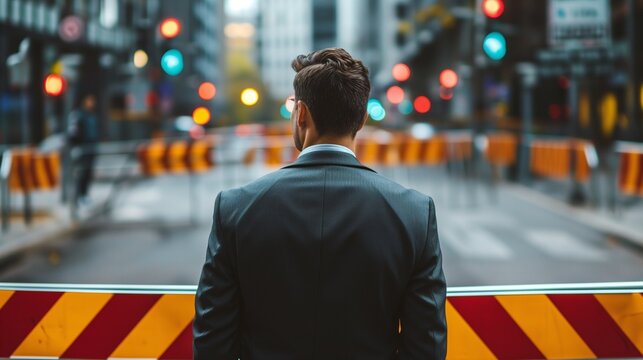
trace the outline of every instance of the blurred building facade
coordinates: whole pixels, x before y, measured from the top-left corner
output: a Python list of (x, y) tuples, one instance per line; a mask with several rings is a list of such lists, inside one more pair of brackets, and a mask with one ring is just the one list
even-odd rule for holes
[[(409, 91), (409, 96), (428, 95), (434, 103), (430, 114), (415, 114), (412, 118), (416, 121), (429, 121), (442, 126), (476, 127), (482, 129), (496, 129), (517, 130), (521, 128), (521, 119), (528, 115), (533, 117), (535, 131), (542, 134), (583, 137), (602, 143), (609, 143), (616, 139), (643, 140), (643, 127), (641, 91), (643, 84), (640, 67), (643, 51), (643, 0), (584, 1), (566, 2), (574, 8), (588, 8), (598, 20), (592, 29), (572, 29), (569, 37), (587, 38), (571, 45), (554, 41), (560, 35), (554, 27), (560, 26), (560, 1), (502, 1), (505, 10), (498, 19), (487, 18), (481, 12), (483, 1), (455, 0), (445, 1), (418, 0), (408, 2), (409, 8), (397, 32), (404, 34), (406, 44), (399, 61), (409, 63), (414, 74), (409, 81), (401, 85)], [(501, 60), (491, 60), (482, 50), (483, 37), (490, 32), (502, 33), (506, 39), (506, 54)], [(449, 99), (443, 99), (438, 77), (442, 69), (454, 69), (460, 76), (460, 81)], [(531, 94), (525, 95), (525, 68), (533, 73), (535, 82), (529, 86)], [(522, 95), (533, 97), (533, 109), (524, 109)]]
[[(107, 106), (106, 95), (107, 84), (136, 41), (136, 18), (145, 17), (147, 9), (145, 2), (138, 1), (94, 0), (81, 1), (61, 0), (34, 0), (18, 1), (0, 0), (0, 59), (1, 73), (9, 75), (0, 77), (0, 139), (2, 144), (20, 144), (37, 143), (50, 133), (62, 131), (66, 115), (84, 93), (91, 92), (99, 96), (99, 106), (102, 110)], [(55, 72), (65, 78), (65, 84), (62, 94), (56, 97), (46, 95), (43, 90), (45, 76)], [(105, 125), (101, 118), (101, 126)]]
[[(28, 0), (20, 1), (0, 0), (0, 65), (7, 76), (0, 77), (0, 140), (2, 144), (36, 144), (50, 134), (64, 132), (67, 115), (76, 106), (82, 94), (95, 93), (98, 99), (99, 125), (102, 139), (145, 138), (163, 127), (163, 120), (181, 114), (191, 114), (194, 106), (211, 104), (202, 104), (196, 89), (202, 81), (220, 82), (223, 47), (223, 3), (218, 0), (196, 0), (182, 1), (160, 0)], [(159, 64), (162, 50), (175, 45), (183, 54), (185, 65), (182, 73), (172, 78), (162, 72)], [(176, 17), (182, 25), (179, 38), (164, 42), (159, 33), (159, 23), (166, 17)], [(46, 76), (52, 73), (61, 75), (66, 83), (59, 96), (47, 95), (43, 89)], [(133, 64), (133, 56), (136, 50), (140, 50), (138, 67)]]

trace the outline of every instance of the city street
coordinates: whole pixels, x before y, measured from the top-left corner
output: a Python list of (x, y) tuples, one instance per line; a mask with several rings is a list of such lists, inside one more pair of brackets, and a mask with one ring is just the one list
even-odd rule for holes
[[(638, 249), (554, 211), (524, 193), (532, 191), (502, 184), (492, 193), (487, 185), (448, 177), (442, 168), (384, 169), (382, 173), (435, 198), (446, 277), (450, 286), (630, 281), (643, 279), (643, 253)], [(133, 183), (118, 194), (111, 214), (85, 226), (72, 236), (60, 239), (36, 250), (30, 255), (6, 264), (0, 271), (0, 282), (130, 284), (196, 284), (204, 257), (214, 199), (218, 191), (238, 181), (247, 181), (269, 170), (255, 167), (252, 171), (224, 167), (194, 178), (195, 225), (190, 225), (190, 179), (186, 176), (165, 176)]]

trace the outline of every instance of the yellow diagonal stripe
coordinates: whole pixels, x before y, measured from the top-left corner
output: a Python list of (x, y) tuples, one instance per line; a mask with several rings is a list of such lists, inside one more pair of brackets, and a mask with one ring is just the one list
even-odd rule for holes
[(446, 314), (448, 327), (447, 338), (447, 359), (496, 359), (496, 357), (451, 304), (447, 299), (446, 306)]
[(15, 356), (61, 356), (104, 306), (113, 295), (98, 293), (65, 293), (60, 298), (23, 341), (13, 354)]
[(7, 291), (0, 291), (0, 310), (13, 294), (14, 292), (15, 291), (10, 291), (6, 290)]
[(567, 358), (595, 358), (596, 356), (546, 295), (515, 295), (513, 296), (497, 296), (496, 298), (514, 320), (541, 352), (548, 358), (562, 359)]
[(613, 319), (633, 343), (642, 354), (643, 352), (643, 296), (636, 294), (612, 294), (594, 295), (597, 299)]
[(159, 358), (178, 336), (183, 329), (191, 322), (194, 316), (194, 295), (188, 294), (169, 294), (161, 297), (110, 356), (112, 358)]

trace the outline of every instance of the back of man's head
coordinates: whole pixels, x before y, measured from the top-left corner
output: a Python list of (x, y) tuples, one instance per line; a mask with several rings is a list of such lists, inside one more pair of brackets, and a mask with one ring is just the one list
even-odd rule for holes
[(337, 48), (328, 48), (305, 55), (299, 55), (292, 63), (292, 67), (297, 73), (293, 83), (296, 99), (302, 101), (308, 106), (319, 135), (345, 135), (350, 134), (354, 136), (361, 127), (366, 113), (368, 98), (370, 91), (370, 82), (368, 76), (368, 70), (361, 61), (355, 59), (343, 49)]

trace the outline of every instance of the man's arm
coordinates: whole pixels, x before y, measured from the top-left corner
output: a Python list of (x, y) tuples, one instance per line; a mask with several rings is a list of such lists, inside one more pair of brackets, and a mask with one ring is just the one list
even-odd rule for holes
[(407, 288), (407, 292), (404, 299), (401, 317), (402, 330), (401, 337), (401, 343), (398, 355), (400, 360), (405, 359), (444, 359), (446, 355), (446, 319), (445, 315), (446, 283), (442, 268), (442, 259), (437, 230), (437, 224), (433, 200), (429, 198), (429, 215), (427, 239)]
[(196, 312), (193, 327), (194, 342), (193, 351), (193, 359), (238, 359), (240, 355), (239, 334), (240, 310), (239, 287), (237, 279), (233, 244), (223, 235), (219, 213), (221, 193), (216, 197), (212, 228), (208, 242), (206, 257), (196, 295), (195, 308)]

